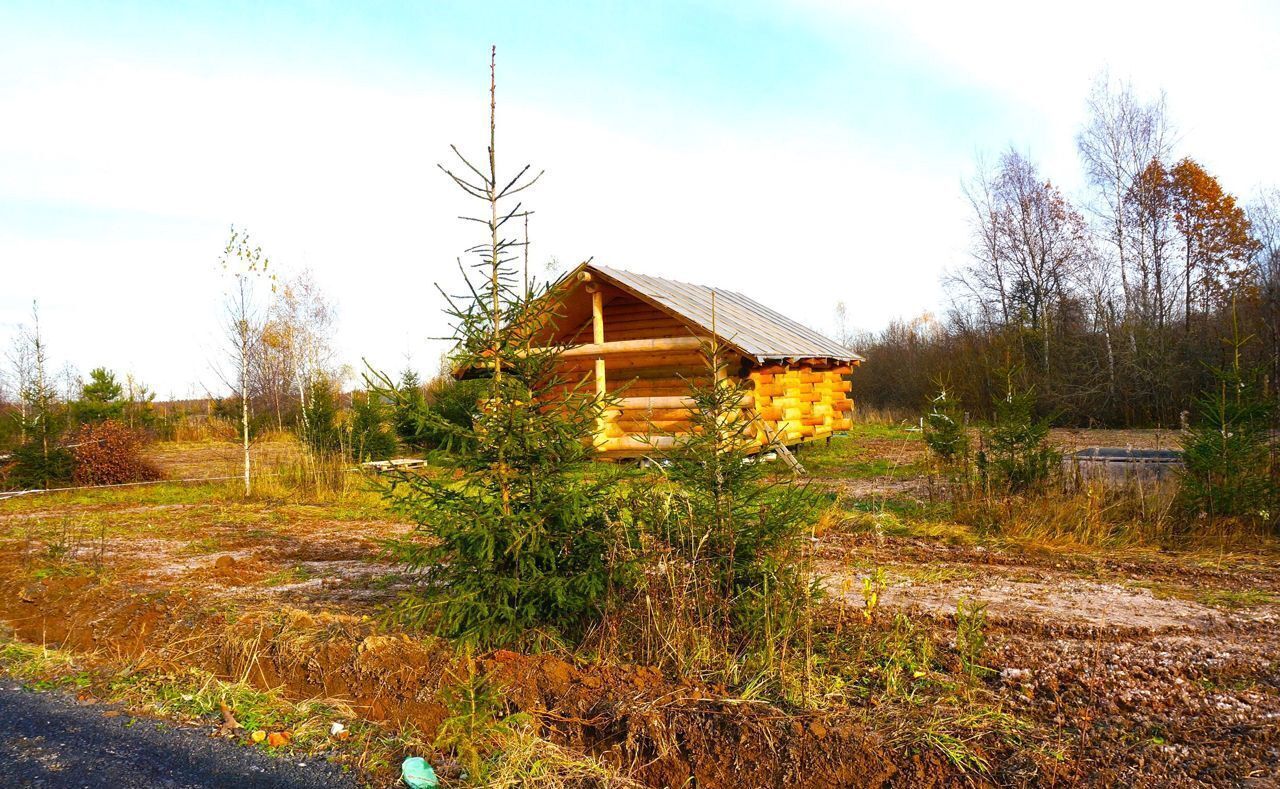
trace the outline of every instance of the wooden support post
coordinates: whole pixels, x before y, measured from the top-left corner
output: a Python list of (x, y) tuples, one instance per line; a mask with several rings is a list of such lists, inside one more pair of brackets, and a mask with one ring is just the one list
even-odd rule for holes
[(760, 452), (773, 448), (780, 459), (797, 475), (807, 475), (806, 470), (792, 452), (786, 447), (783, 438), (773, 433), (765, 420), (761, 418), (760, 414), (753, 409), (748, 411), (748, 417), (753, 420), (765, 439)]
[[(604, 346), (603, 294), (598, 285), (592, 283), (587, 285), (587, 290), (591, 293), (592, 301), (593, 341), (596, 346)], [(602, 354), (595, 357), (594, 373), (597, 401), (602, 403), (607, 395), (607, 384), (605, 358)], [(597, 421), (594, 443), (598, 448), (606, 441), (606, 419), (602, 411)]]

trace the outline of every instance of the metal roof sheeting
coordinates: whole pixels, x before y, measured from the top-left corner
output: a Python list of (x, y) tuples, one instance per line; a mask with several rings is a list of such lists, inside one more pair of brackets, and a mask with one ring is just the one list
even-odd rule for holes
[(712, 293), (715, 295), (715, 334), (758, 362), (792, 358), (822, 358), (862, 362), (862, 357), (833, 340), (737, 292), (644, 275), (589, 263), (588, 268), (617, 285), (657, 304), (708, 332), (712, 331)]

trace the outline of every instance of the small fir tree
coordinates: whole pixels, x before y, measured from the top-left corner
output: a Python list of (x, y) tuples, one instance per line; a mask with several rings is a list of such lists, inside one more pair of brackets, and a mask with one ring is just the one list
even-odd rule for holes
[(337, 452), (342, 448), (342, 437), (340, 423), (340, 405), (337, 391), (333, 383), (324, 377), (316, 377), (307, 389), (307, 399), (302, 408), (302, 422), (306, 427), (303, 437), (308, 447), (314, 452), (323, 454)]
[(714, 634), (720, 649), (745, 661), (752, 669), (781, 682), (787, 655), (793, 651), (817, 588), (811, 581), (801, 544), (807, 527), (817, 513), (817, 500), (804, 485), (778, 478), (770, 466), (759, 461), (756, 423), (741, 409), (747, 390), (742, 381), (728, 378), (718, 341), (713, 339), (703, 348), (711, 381), (690, 381), (692, 403), (690, 432), (675, 436), (672, 448), (662, 453), (666, 478), (674, 484), (670, 493), (657, 486), (648, 495), (659, 499), (654, 505), (640, 507), (641, 516), (690, 574), (672, 590), (673, 597), (695, 594), (687, 630)]
[(677, 438), (672, 449), (663, 453), (667, 476), (686, 495), (689, 505), (686, 532), (675, 541), (688, 553), (695, 550), (715, 564), (715, 573), (727, 600), (733, 598), (746, 585), (758, 583), (774, 548), (802, 533), (806, 517), (813, 513), (814, 499), (805, 486), (784, 482), (772, 476), (771, 469), (754, 458), (756, 426), (742, 415), (742, 403), (748, 391), (742, 381), (724, 376), (725, 364), (718, 342), (713, 339), (703, 349), (708, 368), (716, 373), (712, 384), (691, 381), (691, 431)]
[(74, 404), (73, 410), (77, 420), (82, 423), (90, 423), (123, 419), (126, 405), (123, 388), (116, 380), (114, 374), (105, 368), (99, 367), (90, 371), (90, 380), (82, 386), (80, 399)]
[(1187, 511), (1212, 517), (1229, 517), (1271, 524), (1277, 520), (1277, 491), (1271, 433), (1275, 407), (1263, 390), (1258, 373), (1242, 366), (1241, 353), (1250, 338), (1241, 338), (1237, 327), (1232, 342), (1231, 366), (1214, 369), (1215, 386), (1198, 399), (1196, 405), (1198, 420), (1185, 433), (1182, 440), (1184, 463), (1180, 499)]
[(352, 394), (349, 447), (352, 459), (358, 462), (387, 459), (394, 455), (397, 447), (396, 435), (390, 425), (390, 416), (387, 399), (377, 392), (357, 392)]
[(955, 397), (942, 387), (937, 395), (931, 399), (929, 412), (923, 416), (921, 423), (923, 440), (936, 457), (946, 466), (952, 466), (967, 457), (969, 449), (969, 438), (961, 405)]
[(420, 446), (422, 442), (421, 433), (423, 426), (418, 416), (426, 409), (425, 390), (418, 375), (413, 369), (407, 369), (402, 372), (397, 388), (397, 395), (394, 401), (392, 418), (396, 435), (401, 442), (408, 446)]
[(1011, 492), (1022, 492), (1040, 489), (1048, 480), (1062, 456), (1048, 444), (1050, 420), (1036, 417), (1034, 393), (1029, 390), (1015, 391), (1011, 382), (1006, 397), (996, 402), (994, 423), (982, 431), (983, 447), (978, 454), (978, 470), (987, 485)]

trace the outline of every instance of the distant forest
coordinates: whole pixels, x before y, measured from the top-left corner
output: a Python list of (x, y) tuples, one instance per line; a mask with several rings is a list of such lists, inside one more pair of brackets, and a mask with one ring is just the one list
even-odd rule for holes
[(1199, 396), (1217, 384), (1213, 369), (1232, 365), (1236, 352), (1255, 384), (1271, 392), (1280, 378), (1280, 189), (1260, 190), (1243, 205), (1195, 158), (1179, 150), (1162, 95), (1148, 100), (1104, 76), (1095, 83), (1077, 143), (1089, 190), (1074, 203), (1027, 156), (1012, 148), (993, 161), (979, 159), (976, 173), (963, 185), (971, 210), (972, 243), (969, 263), (945, 275), (951, 306), (944, 316), (896, 322), (879, 332), (843, 337), (867, 359), (855, 375), (855, 391), (862, 407), (916, 413), (944, 386), (976, 419), (990, 415), (993, 403), (1013, 389), (1034, 391), (1039, 412), (1066, 426), (1176, 427)]

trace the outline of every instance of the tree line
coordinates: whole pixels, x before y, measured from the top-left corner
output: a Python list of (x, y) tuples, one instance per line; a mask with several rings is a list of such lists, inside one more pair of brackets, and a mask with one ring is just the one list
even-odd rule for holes
[(150, 440), (238, 440), (245, 448), (275, 433), (293, 433), (314, 454), (354, 461), (388, 458), (400, 450), (430, 449), (443, 441), (440, 436), (417, 429), (414, 404), (438, 404), (448, 419), (462, 423), (469, 419), (466, 387), (447, 387), (440, 378), (424, 384), (413, 369), (405, 369), (397, 383), (406, 405), (396, 405), (391, 398), (344, 386), (354, 373), (336, 362), (332, 342), (336, 311), (308, 270), (280, 280), (267, 272), (267, 259), (242, 230), (233, 229), (221, 262), (228, 275), (224, 296), (224, 331), (217, 357), (210, 360), (221, 388), (196, 399), (157, 401), (155, 392), (130, 373), (120, 375), (104, 366), (92, 369), (86, 379), (73, 365), (56, 363), (35, 304), (29, 321), (16, 327), (0, 360), (0, 489), (42, 488), (70, 484), (80, 478), (103, 482), (102, 470), (79, 469), (90, 450), (77, 450), (91, 440), (100, 450), (93, 457), (96, 463), (104, 446), (121, 447), (130, 457), (108, 459), (116, 483), (152, 477), (157, 473), (137, 460), (139, 448)]
[(950, 306), (944, 315), (894, 322), (881, 331), (844, 338), (867, 357), (855, 384), (864, 406), (915, 412), (943, 387), (975, 413), (986, 418), (1013, 387), (1034, 391), (1037, 411), (1062, 424), (1123, 427), (1176, 426), (1237, 350), (1227, 339), (1244, 335), (1243, 361), (1268, 391), (1280, 375), (1280, 189), (1263, 190), (1243, 205), (1200, 160), (1179, 148), (1163, 95), (1147, 98), (1104, 75), (1093, 86), (1076, 144), (1088, 188), (1073, 200), (1027, 155), (1011, 147), (993, 160), (982, 157), (963, 188), (970, 210), (971, 243), (968, 261), (944, 276)]

